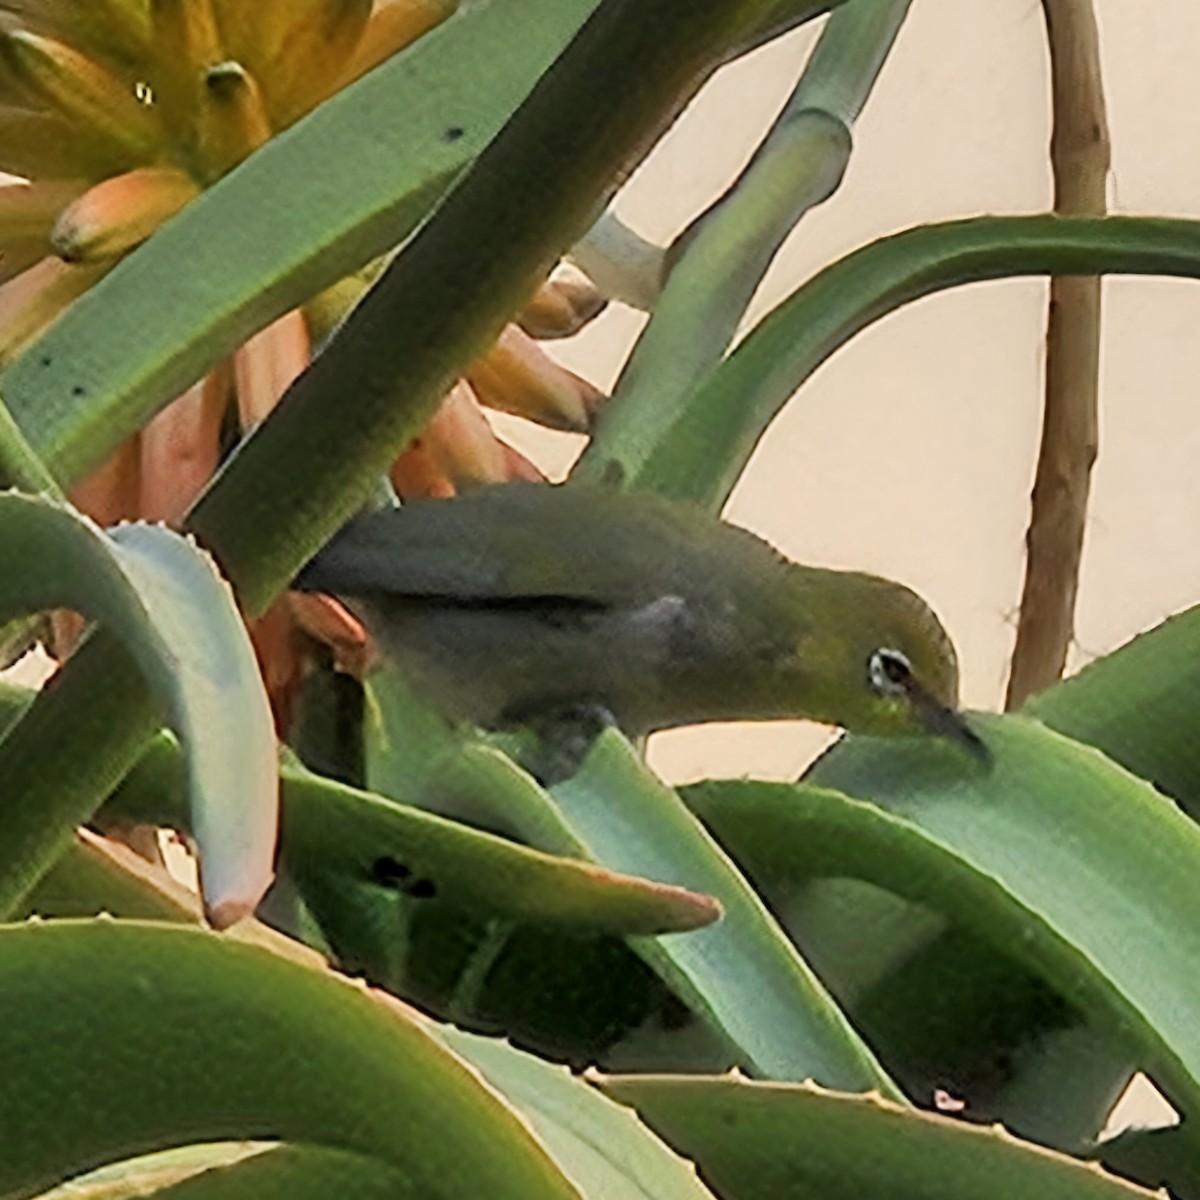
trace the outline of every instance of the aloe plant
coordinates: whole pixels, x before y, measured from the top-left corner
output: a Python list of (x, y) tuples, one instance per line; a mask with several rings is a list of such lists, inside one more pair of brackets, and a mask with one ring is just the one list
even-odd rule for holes
[[(751, 292), (791, 227), (836, 188), (850, 152), (850, 132), (909, 9), (904, 1), (393, 0), (262, 3), (252, 14), (227, 0), (104, 0), (86, 8), (21, 0), (0, 48), (0, 160), (36, 178), (11, 234), (14, 263), (55, 253), (0, 365), (1, 621), (26, 636), (29, 616), (67, 606), (96, 625), (41, 692), (0, 685), (0, 1195), (541, 1197), (1074, 1196), (1196, 1195), (1200, 1053), (1193, 982), (1200, 963), (1200, 760), (1194, 738), (1200, 605), (1007, 713), (972, 716), (992, 752), (985, 763), (936, 740), (845, 737), (794, 784), (720, 779), (672, 790), (615, 729), (599, 735), (569, 775), (541, 780), (526, 769), (525, 740), (450, 724), (391, 663), (351, 675), (331, 669), (364, 649), (344, 614), (285, 707), (259, 669), (243, 620), (278, 611), (293, 575), (347, 516), (397, 482), (395, 464), (433, 419), (446, 447), (478, 447), (471, 421), (446, 422), (446, 396), (488, 387), (479, 367), (521, 320), (578, 327), (604, 283), (630, 271), (652, 317), (611, 400), (574, 390), (592, 437), (575, 477), (649, 489), (719, 511), (768, 423), (827, 356), (879, 317), (934, 290), (1018, 274), (1200, 274), (1200, 221), (1059, 215), (978, 218), (902, 231), (829, 264), (728, 349)], [(790, 102), (735, 186), (664, 255), (625, 236), (602, 213), (625, 177), (719, 64), (834, 8)], [(189, 395), (202, 409), (229, 356), (262, 357), (261, 332), (300, 310), (336, 318), (320, 352), (264, 419), (240, 420), (236, 448), (211, 444), (212, 481), (177, 524), (100, 527), (81, 511), (79, 483)], [(1180, 1130), (1101, 1140), (1110, 1108), (1135, 1070), (1145, 1072), (1184, 1118)], [(199, 895), (121, 843), (130, 826), (177, 831), (199, 855)], [(571, 254), (596, 282), (551, 288), (546, 273)], [(84, 117), (105, 137), (79, 140)]]

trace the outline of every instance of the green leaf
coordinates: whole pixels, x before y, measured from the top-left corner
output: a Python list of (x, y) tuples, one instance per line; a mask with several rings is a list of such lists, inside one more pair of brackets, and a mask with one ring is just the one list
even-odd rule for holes
[(1030, 274), (1078, 275), (1120, 273), (1200, 277), (1200, 222), (1159, 218), (1022, 216), (976, 218), (918, 227), (876, 241), (826, 267), (770, 313), (692, 395), (672, 425), (650, 447), (640, 446), (630, 462), (617, 462), (608, 478), (697, 502), (716, 511), (722, 507), (767, 426), (791, 396), (831, 355), (872, 322), (923, 296), (965, 283)]
[(566, 924), (580, 932), (635, 934), (686, 931), (713, 922), (721, 911), (710, 898), (682, 888), (624, 876), (594, 865), (541, 853), (409, 806), (321, 778), (295, 767), (284, 767), (283, 851), (300, 885), (309, 874), (378, 883), (390, 879), (400, 891), (418, 895), (433, 894), (449, 902), (517, 922)]
[(411, 1196), (452, 1200), (475, 1194), (524, 1200), (579, 1197), (517, 1117), (409, 1017), (407, 1010), (319, 971), (204, 931), (137, 923), (68, 921), (0, 928), (0, 1060), (6, 1068), (0, 1106), (5, 1152), (0, 1159), (0, 1195), (29, 1195), (96, 1166), (195, 1141), (267, 1138), (364, 1157), (407, 1178)]
[(758, 1083), (734, 1078), (630, 1077), (597, 1079), (604, 1093), (633, 1106), (673, 1147), (696, 1161), (703, 1177), (725, 1200), (844, 1200), (879, 1197), (897, 1200), (1122, 1200), (1154, 1195), (1087, 1164), (1012, 1137), (999, 1128), (987, 1128), (901, 1107), (878, 1098), (840, 1095), (805, 1086)]
[(567, 1069), (520, 1051), (506, 1043), (446, 1026), (436, 1028), (436, 1036), (450, 1049), (477, 1068), (486, 1080), (525, 1118), (563, 1172), (576, 1182), (584, 1196), (605, 1200), (712, 1200), (712, 1194), (700, 1183), (691, 1164), (681, 1160), (625, 1108), (612, 1102)]
[(1193, 715), (1200, 710), (1200, 675), (1194, 666), (1200, 659), (1200, 605), (1180, 613), (1085, 668), (1081, 673), (1030, 699), (1023, 710), (1069, 737), (1098, 747), (1110, 757), (1177, 799), (1193, 817), (1200, 812), (1200, 741), (1196, 736)]
[(722, 921), (708, 929), (683, 936), (635, 943), (635, 948), (692, 1008), (726, 1036), (743, 1066), (767, 1078), (811, 1079), (850, 1090), (877, 1088), (900, 1094), (748, 884), (671, 790), (652, 776), (618, 732), (607, 731), (598, 738), (578, 773), (551, 789), (566, 821), (594, 859), (614, 869), (649, 875), (699, 889), (718, 898), (726, 911)]
[[(155, 1187), (150, 1194), (157, 1200), (262, 1200), (269, 1197), (285, 1197), (289, 1200), (325, 1200), (332, 1195), (350, 1200), (396, 1200), (409, 1197), (418, 1200), (421, 1195), (405, 1172), (363, 1155), (326, 1147), (283, 1145), (229, 1165), (217, 1166), (164, 1187)], [(64, 1195), (63, 1200), (123, 1200), (144, 1192), (89, 1192)]]
[(985, 932), (994, 943), (1036, 967), (1056, 988), (1129, 1050), (1183, 1112), (1200, 1112), (1200, 1040), (1194, 1019), (1194, 981), (1200, 971), (1200, 830), (1164, 797), (1093, 750), (1070, 741), (1024, 717), (973, 717), (995, 758), (990, 770), (967, 760), (957, 748), (935, 739), (848, 738), (815, 765), (808, 780), (875, 803), (830, 802), (836, 821), (853, 823), (854, 834), (829, 852), (852, 857), (876, 882), (929, 904)]
[(749, 302), (783, 242), (807, 213), (830, 198), (839, 186), (850, 159), (853, 126), (876, 81), (909, 8), (909, 0), (860, 0), (830, 16), (791, 96), (750, 161), (727, 191), (677, 238), (668, 254), (670, 269), (649, 322), (639, 338), (602, 413), (596, 433), (573, 470), (571, 477), (604, 481), (610, 472), (631, 475), (687, 406), (688, 396), (724, 356), (744, 318)]
[[(101, 622), (124, 643), (151, 689), (162, 699), (170, 724), (183, 746), (191, 820), (201, 853), (203, 888), (211, 917), (225, 924), (252, 910), (271, 879), (276, 820), (275, 739), (271, 714), (252, 648), (231, 593), (209, 559), (193, 544), (162, 526), (124, 525), (105, 534), (74, 510), (47, 500), (10, 493), (0, 496), (0, 549), (7, 561), (21, 565), (0, 579), (0, 621), (49, 608), (70, 607)], [(61, 791), (43, 776), (22, 787), (4, 770), (21, 725), (0, 744), (0, 776), (12, 790), (0, 859), (0, 911), (12, 905), (49, 866), (77, 823), (85, 819), (117, 780), (88, 774)]]
[(1131, 1075), (1130, 1051), (1114, 1047), (1112, 1037), (1079, 1028), (1080, 1015), (1047, 981), (1042, 962), (1014, 956), (1026, 941), (1026, 914), (1002, 889), (990, 888), (960, 861), (884, 810), (836, 791), (809, 785), (742, 780), (704, 782), (680, 793), (777, 911), (785, 912), (789, 933), (911, 1096), (930, 1098), (942, 1087), (966, 1101), (972, 1120), (999, 1119), (1026, 1137), (1071, 1151), (1094, 1140)]
[(198, 908), (162, 886), (154, 868), (128, 848), (102, 839), (82, 829), (67, 851), (56, 862), (28, 897), (17, 916), (72, 917), (94, 916), (103, 913), (130, 919), (198, 923)]
[(1188, 1126), (1176, 1125), (1151, 1129), (1131, 1129), (1095, 1147), (1091, 1154), (1107, 1168), (1116, 1171), (1148, 1187), (1170, 1187), (1170, 1195), (1180, 1200), (1196, 1200), (1200, 1195), (1200, 1148), (1196, 1144), (1195, 1135)]
[(221, 1142), (185, 1146), (107, 1166), (73, 1179), (61, 1186), (39, 1196), (37, 1200), (130, 1200), (151, 1194), (161, 1196), (164, 1190), (197, 1174), (227, 1165), (276, 1148), (272, 1143)]

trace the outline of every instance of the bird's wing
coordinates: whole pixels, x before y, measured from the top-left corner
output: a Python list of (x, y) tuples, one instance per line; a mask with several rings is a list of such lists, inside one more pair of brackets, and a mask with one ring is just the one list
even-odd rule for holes
[(527, 602), (559, 601), (594, 607), (639, 601), (630, 586), (651, 595), (659, 582), (652, 577), (684, 549), (688, 522), (676, 527), (673, 509), (608, 503), (591, 489), (514, 483), (478, 490), (454, 499), (419, 502), (357, 518), (342, 529), (302, 572), (297, 585), (307, 590), (356, 595), (387, 594), (452, 602), (521, 605)]

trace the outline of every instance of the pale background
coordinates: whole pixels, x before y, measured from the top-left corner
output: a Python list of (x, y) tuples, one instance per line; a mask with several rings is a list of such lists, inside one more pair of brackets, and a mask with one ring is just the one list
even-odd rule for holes
[[(1024, 531), (1038, 439), (1046, 284), (1039, 278), (963, 287), (912, 305), (854, 339), (810, 381), (770, 430), (725, 514), (801, 561), (871, 570), (913, 585), (939, 610), (960, 651), (965, 703), (988, 710), (1001, 706), (1022, 578)], [(1050, 204), (1048, 87), (1044, 27), (1037, 0), (916, 0), (870, 103), (856, 127), (853, 160), (839, 193), (807, 218), (786, 245), (755, 301), (751, 316), (763, 313), (822, 265), (876, 237), (917, 223), (969, 215), (1047, 210)], [(1200, 421), (1196, 413), (1200, 360), (1200, 287), (1188, 280), (1114, 278), (1106, 282), (1100, 444), (1071, 668), (1076, 668), (1200, 597)], [(1097, 0), (1115, 162), (1109, 196), (1117, 212), (1200, 216), (1200, 6), (1193, 0)], [(616, 209), (640, 233), (664, 244), (734, 176), (784, 100), (817, 30), (801, 30), (723, 72), (624, 191)], [(793, 776), (826, 739), (820, 730), (776, 725), (677, 731), (653, 738), (651, 760), (673, 782), (715, 773)], [(603, 386), (610, 385), (643, 317), (614, 307), (571, 344), (555, 344), (562, 359)], [(546, 437), (536, 442), (540, 460), (564, 467), (570, 449)]]

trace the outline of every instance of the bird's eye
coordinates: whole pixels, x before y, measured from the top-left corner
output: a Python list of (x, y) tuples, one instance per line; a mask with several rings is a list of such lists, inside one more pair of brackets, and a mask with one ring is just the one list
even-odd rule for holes
[(871, 685), (877, 691), (885, 695), (902, 695), (907, 693), (912, 675), (910, 660), (901, 652), (895, 649), (881, 648), (873, 652), (868, 661), (868, 672)]

